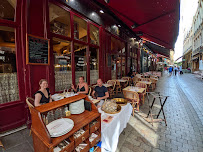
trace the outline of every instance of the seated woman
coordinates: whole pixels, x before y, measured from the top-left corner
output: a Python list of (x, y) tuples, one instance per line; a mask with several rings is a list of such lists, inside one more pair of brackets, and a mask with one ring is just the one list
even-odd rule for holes
[(48, 83), (46, 79), (41, 79), (39, 82), (40, 87), (39, 89), (35, 94), (35, 100), (34, 102), (35, 106), (40, 106), (40, 105), (52, 102), (51, 95), (48, 87)]
[(76, 88), (75, 88), (73, 84), (72, 83), (72, 88), (74, 91), (75, 92), (79, 94), (88, 94), (88, 86), (86, 82), (84, 82), (84, 77), (82, 76), (79, 77), (79, 82)]

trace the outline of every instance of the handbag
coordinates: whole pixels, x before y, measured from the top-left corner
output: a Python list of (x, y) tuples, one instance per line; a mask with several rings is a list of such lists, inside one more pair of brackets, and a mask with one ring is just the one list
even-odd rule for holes
[(90, 102), (85, 100), (84, 102), (85, 110), (92, 111), (91, 103)]

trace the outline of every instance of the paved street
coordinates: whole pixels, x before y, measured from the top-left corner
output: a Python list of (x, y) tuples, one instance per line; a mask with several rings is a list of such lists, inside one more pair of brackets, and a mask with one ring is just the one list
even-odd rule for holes
[[(164, 122), (157, 123), (153, 126), (145, 121), (141, 116), (146, 116), (148, 106), (147, 101), (141, 108), (141, 112), (133, 118), (132, 116), (128, 125), (128, 126), (122, 134), (120, 138), (118, 147), (117, 152), (149, 152), (147, 151), (157, 152), (161, 151), (168, 152), (174, 151), (183, 152), (203, 152), (203, 81), (194, 77), (194, 75), (190, 74), (186, 74), (175, 76), (169, 76), (168, 77), (166, 73), (158, 82), (156, 91), (160, 91), (164, 95), (170, 95), (164, 108), (168, 126), (165, 126)], [(156, 103), (154, 111), (157, 112), (158, 108), (160, 108), (159, 103)]]
[[(168, 77), (166, 73), (158, 82), (156, 91), (160, 91), (163, 95), (170, 95), (164, 108), (168, 126), (166, 127), (164, 122), (156, 123), (152, 126), (151, 124), (146, 122), (143, 118), (148, 111), (148, 107), (147, 100), (141, 107), (140, 113), (131, 118), (126, 129), (122, 133), (120, 137), (117, 152), (149, 152), (147, 151), (158, 152), (162, 151), (165, 152), (203, 152), (203, 80), (197, 79), (191, 74), (184, 74), (180, 76), (169, 76)], [(29, 137), (29, 131), (30, 130), (26, 129), (22, 131), (5, 137), (2, 140), (7, 150), (5, 152), (33, 152), (32, 141), (31, 137)], [(156, 102), (154, 111), (156, 112), (160, 107), (158, 102)], [(1, 152), (4, 150), (0, 149)]]

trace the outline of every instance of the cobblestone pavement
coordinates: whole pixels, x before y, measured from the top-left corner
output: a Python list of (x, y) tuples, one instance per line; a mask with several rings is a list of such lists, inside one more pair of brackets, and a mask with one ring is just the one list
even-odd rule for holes
[[(191, 74), (186, 74), (175, 76), (168, 76), (166, 73), (158, 82), (156, 91), (160, 92), (164, 95), (170, 95), (164, 107), (164, 111), (166, 116), (167, 123), (168, 125), (166, 127), (164, 122), (155, 123), (153, 126), (142, 118), (147, 115), (148, 109), (148, 103), (145, 99), (145, 104), (141, 106), (140, 112), (135, 115), (136, 116), (131, 118), (126, 129), (124, 130), (119, 139), (119, 144), (116, 152), (158, 152), (162, 151), (167, 152), (203, 152), (203, 80), (196, 78)], [(152, 112), (156, 113), (160, 107), (158, 102), (157, 102)]]
[[(131, 117), (129, 122), (127, 126), (120, 136), (119, 139), (119, 143), (117, 148), (117, 152), (203, 152), (203, 80), (197, 79), (191, 74), (184, 74), (180, 76), (167, 76), (166, 74), (160, 78), (158, 82), (156, 91), (160, 91), (164, 95), (168, 95), (170, 96), (165, 104), (164, 109), (167, 121), (168, 126), (165, 126), (165, 122), (156, 123), (155, 122), (153, 126), (142, 118), (145, 117), (148, 111), (148, 104), (147, 99), (140, 109), (140, 112), (135, 115), (135, 117)], [(29, 134), (29, 129), (25, 129), (21, 131), (1, 138), (1, 139), (6, 149), (6, 152), (34, 152), (32, 138)], [(159, 110), (160, 106), (158, 102), (156, 102), (153, 111), (155, 113)], [(0, 148), (0, 152), (5, 152), (4, 150)], [(162, 115), (159, 117), (163, 117)]]

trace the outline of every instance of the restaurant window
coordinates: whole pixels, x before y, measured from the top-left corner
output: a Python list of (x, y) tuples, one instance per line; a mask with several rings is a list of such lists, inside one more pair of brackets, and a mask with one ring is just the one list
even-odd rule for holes
[(49, 13), (50, 29), (52, 33), (53, 31), (53, 33), (69, 37), (71, 36), (71, 32), (70, 28), (71, 24), (70, 23), (70, 13), (63, 9), (53, 4), (50, 4), (49, 7)]
[(121, 52), (124, 56), (125, 54), (125, 43), (123, 42), (119, 43), (121, 44)]
[(9, 102), (19, 100), (19, 96), (18, 81), (17, 77), (16, 58), (15, 37), (15, 31), (13, 28), (5, 27), (0, 26), (0, 104)]
[(116, 79), (116, 55), (112, 55), (112, 62), (111, 67), (112, 65), (111, 72), (111, 78), (112, 80)]
[(15, 14), (16, 4), (16, 0), (0, 0), (0, 19), (11, 20), (11, 21), (15, 21)]
[(98, 77), (99, 79), (99, 59), (98, 54), (99, 56), (98, 49), (96, 48), (91, 48), (90, 46), (90, 84), (96, 84), (97, 82)]
[(91, 24), (90, 25), (90, 43), (92, 44), (99, 45), (99, 28)]
[(129, 70), (132, 68), (132, 62), (131, 57), (128, 57), (127, 60), (127, 66)]
[(117, 77), (120, 79), (122, 75), (121, 76), (122, 68), (121, 61), (121, 57), (118, 57), (117, 62)]
[(132, 64), (132, 70), (135, 70), (137, 73), (136, 65), (136, 61), (133, 57), (131, 60)]
[(87, 22), (84, 20), (74, 15), (74, 39), (80, 40), (83, 41), (87, 41)]
[(125, 57), (122, 57), (122, 77), (126, 76), (125, 75), (125, 68), (126, 62), (125, 61)]
[(55, 91), (61, 91), (65, 89), (69, 89), (71, 87), (72, 81), (72, 76), (71, 59), (71, 43), (68, 41), (63, 40), (55, 38), (53, 38), (53, 44), (54, 58), (54, 62), (55, 80)]
[(76, 43), (74, 43), (74, 47), (75, 59), (75, 81), (77, 85), (79, 81), (79, 77), (82, 76), (84, 77), (84, 81), (87, 82), (87, 65), (86, 54), (87, 46), (85, 45), (80, 44)]

